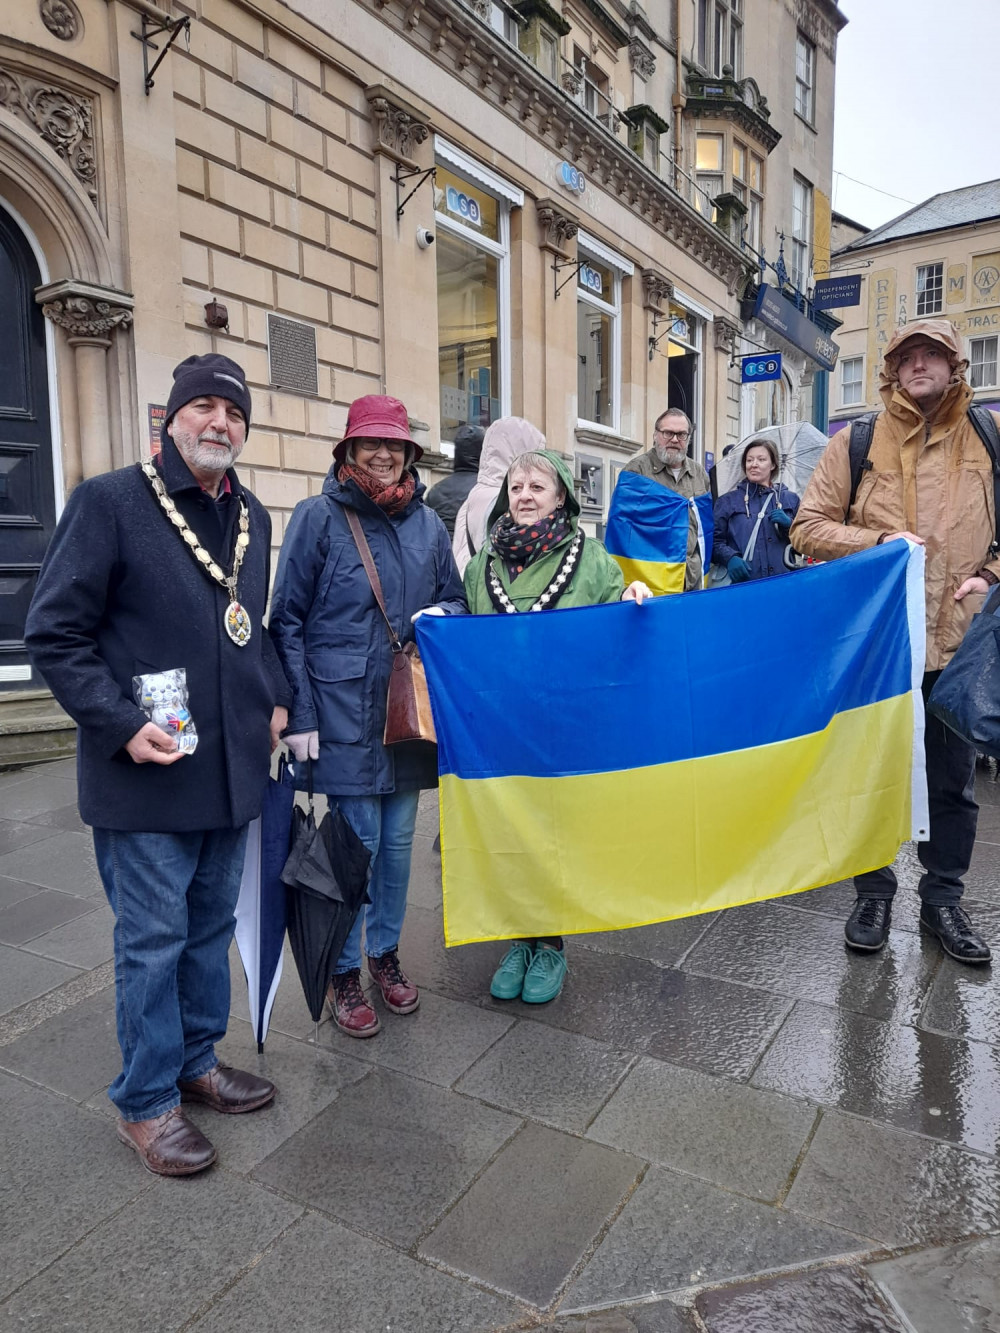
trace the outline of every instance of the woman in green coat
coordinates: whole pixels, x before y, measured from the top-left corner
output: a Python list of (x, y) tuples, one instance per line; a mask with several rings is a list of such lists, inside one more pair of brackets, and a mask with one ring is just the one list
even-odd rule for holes
[[(568, 465), (560, 456), (547, 449), (522, 454), (511, 463), (490, 517), (488, 540), (465, 569), (465, 588), (471, 614), (506, 614), (586, 606), (629, 599), (641, 602), (652, 594), (644, 583), (633, 583), (626, 589), (620, 568), (599, 542), (586, 537), (579, 523), (580, 510)], [(514, 940), (498, 966), (489, 991), (497, 999), (520, 998), (527, 1003), (545, 1003), (555, 998), (561, 990), (567, 969), (562, 937)]]

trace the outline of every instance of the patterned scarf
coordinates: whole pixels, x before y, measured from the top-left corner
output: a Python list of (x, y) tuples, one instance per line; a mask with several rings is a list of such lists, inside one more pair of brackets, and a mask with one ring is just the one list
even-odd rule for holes
[(390, 517), (403, 511), (413, 498), (416, 486), (416, 479), (411, 471), (405, 469), (398, 482), (384, 485), (368, 471), (352, 463), (346, 462), (339, 467), (337, 475), (339, 481), (354, 481), (361, 491)]
[(490, 539), (495, 550), (501, 556), (508, 578), (512, 581), (536, 559), (554, 549), (571, 533), (570, 518), (565, 506), (560, 506), (550, 515), (543, 519), (525, 526), (517, 526), (509, 513), (502, 515), (493, 526), (490, 533)]

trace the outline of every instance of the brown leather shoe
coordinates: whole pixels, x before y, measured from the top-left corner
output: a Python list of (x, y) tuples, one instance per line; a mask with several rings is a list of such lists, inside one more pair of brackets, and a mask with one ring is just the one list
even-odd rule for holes
[(275, 1085), (267, 1079), (223, 1064), (219, 1064), (207, 1073), (194, 1080), (178, 1083), (182, 1102), (202, 1103), (223, 1114), (240, 1114), (256, 1110), (272, 1101), (276, 1092)]
[(378, 1016), (367, 1000), (360, 982), (360, 969), (334, 976), (328, 989), (327, 998), (335, 1024), (347, 1035), (358, 1038), (367, 1038), (375, 1036), (381, 1028)]
[(118, 1139), (137, 1153), (146, 1169), (155, 1174), (167, 1176), (181, 1176), (197, 1173), (209, 1167), (216, 1161), (217, 1153), (213, 1145), (184, 1114), (181, 1107), (177, 1106), (157, 1117), (137, 1122), (118, 1120), (116, 1130)]
[(368, 957), (367, 962), (369, 973), (378, 985), (383, 1001), (392, 1012), (399, 1014), (407, 1014), (413, 1012), (419, 1005), (419, 992), (402, 971), (398, 959), (397, 952), (393, 950), (378, 958)]

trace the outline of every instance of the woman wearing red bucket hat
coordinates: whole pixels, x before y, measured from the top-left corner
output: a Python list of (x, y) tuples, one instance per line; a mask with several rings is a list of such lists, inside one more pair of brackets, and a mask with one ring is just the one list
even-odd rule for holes
[(393, 656), (385, 620), (379, 609), (348, 516), (355, 515), (370, 549), (392, 631), (404, 645), (413, 638), (412, 620), (419, 612), (462, 613), (468, 610), (446, 530), (437, 515), (421, 502), (425, 490), (413, 466), (423, 451), (411, 437), (405, 404), (386, 395), (368, 395), (354, 401), (321, 494), (301, 502), (293, 512), (281, 550), (268, 625), (295, 696), (285, 739), (298, 761), (298, 786), (306, 787), (305, 760), (310, 760), (314, 787), (327, 794), (332, 809), (336, 804), (372, 854), (371, 902), (359, 916), (335, 966), (328, 997), (335, 1022), (348, 1036), (372, 1037), (381, 1025), (360, 984), (362, 932), (368, 968), (387, 1009), (400, 1015), (416, 1010), (420, 997), (399, 966), (397, 948), (404, 918), (419, 790), (437, 786), (436, 747), (423, 741), (383, 745), (387, 691)]

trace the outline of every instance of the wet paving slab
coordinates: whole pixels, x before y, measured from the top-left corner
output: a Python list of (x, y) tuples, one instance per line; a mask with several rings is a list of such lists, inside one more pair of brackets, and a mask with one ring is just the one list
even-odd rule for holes
[(696, 1299), (695, 1307), (707, 1333), (803, 1333), (808, 1329), (810, 1333), (909, 1333), (894, 1315), (889, 1312), (861, 1271), (856, 1268), (836, 1268), (801, 1276), (785, 1277), (731, 1287), (702, 1294)]
[(1000, 1333), (1000, 1237), (994, 1236), (968, 1242), (964, 1244), (911, 1254), (870, 1266), (869, 1273), (894, 1309), (906, 1319), (906, 1333), (974, 1333)]
[(752, 1077), (753, 1086), (769, 1088), (992, 1155), (1000, 1149), (1000, 1051), (984, 1044), (952, 1038), (799, 1001)]
[(925, 1000), (918, 1026), (924, 1030), (1000, 1045), (1000, 960), (990, 966), (973, 968), (945, 958), (935, 976)]

